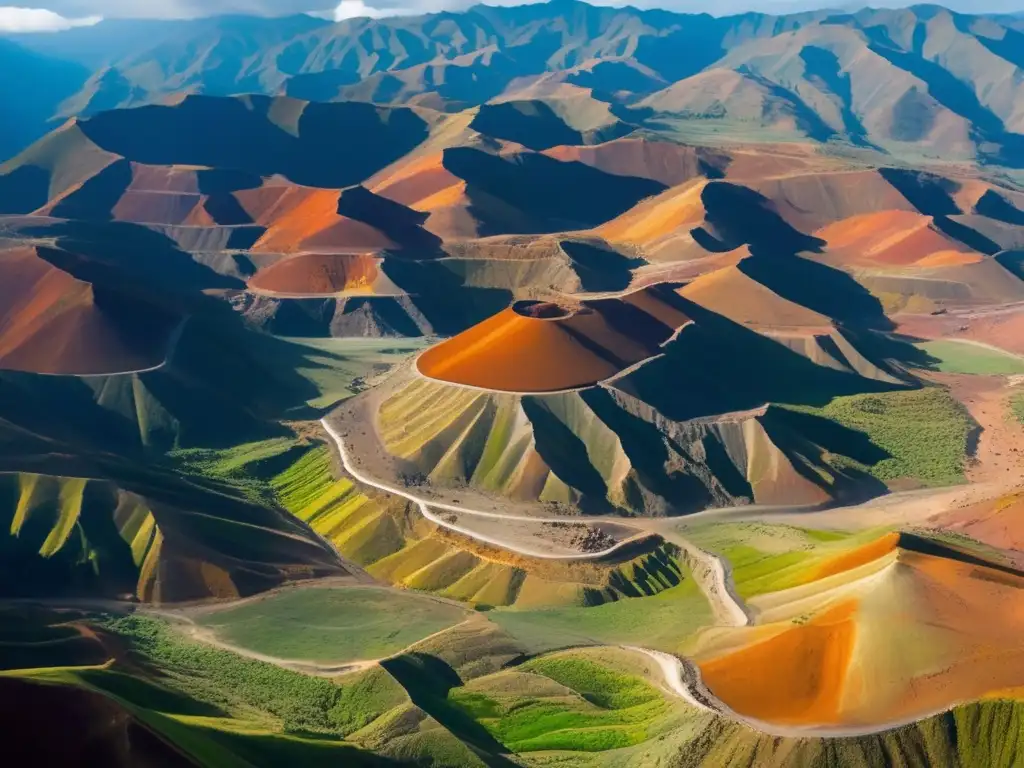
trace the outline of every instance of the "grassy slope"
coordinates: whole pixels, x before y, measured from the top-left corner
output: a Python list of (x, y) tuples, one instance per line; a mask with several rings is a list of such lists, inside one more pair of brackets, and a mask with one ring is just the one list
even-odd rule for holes
[[(973, 423), (965, 408), (943, 389), (930, 387), (917, 390), (838, 397), (822, 408), (789, 406), (795, 410), (822, 416), (866, 435), (872, 443), (887, 453), (888, 457), (870, 466), (860, 467), (882, 481), (910, 478), (930, 486), (940, 486), (964, 482), (964, 467), (968, 437)], [(835, 455), (832, 460), (849, 464), (850, 459)]]
[(493, 621), (537, 651), (580, 644), (635, 644), (671, 652), (679, 652), (695, 632), (712, 621), (710, 609), (698, 586), (687, 571), (679, 584), (650, 597), (623, 599), (591, 607), (572, 607), (534, 610), (498, 610), (489, 614)]
[(384, 589), (356, 587), (338, 587), (288, 590), (258, 601), (204, 615), (199, 623), (214, 630), (225, 641), (260, 653), (282, 658), (328, 663), (381, 658), (397, 652), (423, 638), (461, 621), (466, 615), (464, 609), (421, 595)]
[(1024, 374), (1024, 358), (1005, 352), (955, 340), (944, 340), (921, 343), (916, 346), (938, 360), (936, 368), (941, 371), (950, 373), (984, 375), (1001, 375)]
[(522, 753), (555, 750), (598, 752), (632, 746), (644, 742), (662, 730), (669, 719), (674, 703), (644, 680), (617, 667), (609, 653), (599, 661), (586, 652), (571, 652), (534, 660), (512, 670), (475, 680), (467, 686), (451, 690), (448, 698), (457, 708), (484, 726), (491, 735), (512, 751)]
[(745, 599), (802, 585), (814, 579), (816, 565), (876, 539), (885, 534), (888, 529), (874, 529), (853, 533), (808, 530), (789, 526), (769, 525), (751, 522), (699, 525), (687, 528), (685, 535), (698, 546), (726, 558), (733, 567), (733, 578), (740, 596)]
[[(159, 683), (107, 670), (75, 672), (86, 684), (130, 703), (148, 724), (210, 766), (343, 765), (392, 765), (391, 761), (368, 754), (367, 732), (386, 738), (371, 748), (389, 758), (392, 749), (410, 749), (423, 763), (456, 768), (480, 764), (466, 748), (435, 723), (414, 712), (403, 688), (380, 667), (334, 680), (306, 676), (187, 641), (157, 620), (139, 616), (101, 619), (101, 624), (121, 637), (147, 669), (159, 670)], [(394, 721), (403, 723), (396, 731)]]

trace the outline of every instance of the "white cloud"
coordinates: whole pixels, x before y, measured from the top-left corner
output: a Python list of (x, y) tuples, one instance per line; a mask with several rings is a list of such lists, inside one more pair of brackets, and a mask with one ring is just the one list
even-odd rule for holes
[(361, 17), (372, 18), (381, 18), (391, 16), (413, 15), (430, 12), (432, 2), (421, 2), (418, 7), (376, 7), (367, 5), (363, 0), (342, 0), (333, 13), (333, 20), (338, 21)]
[(102, 21), (102, 16), (91, 16), (80, 18), (67, 18), (50, 10), (42, 9), (0, 6), (0, 32), (12, 33), (52, 32), (63, 31), (75, 27), (92, 26)]

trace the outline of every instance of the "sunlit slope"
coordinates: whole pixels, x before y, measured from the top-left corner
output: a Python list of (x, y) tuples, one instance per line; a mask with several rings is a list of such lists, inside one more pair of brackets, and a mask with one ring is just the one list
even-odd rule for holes
[(59, 250), (27, 247), (0, 251), (0, 306), (0, 368), (43, 373), (100, 374), (140, 370), (160, 366), (170, 351), (182, 319), (171, 308), (135, 297), (128, 291), (119, 291), (78, 279), (57, 265), (80, 258)]
[(275, 294), (306, 296), (327, 295), (402, 295), (402, 291), (389, 280), (381, 268), (382, 260), (369, 254), (336, 255), (326, 254), (299, 254), (278, 261), (257, 273), (248, 283), (250, 289)]
[[(169, 473), (139, 471), (113, 466), (96, 479), (17, 473), (0, 474), (6, 523), (3, 589), (6, 594), (19, 597), (57, 594), (114, 596), (128, 594), (150, 602), (172, 602), (210, 597), (236, 597), (269, 588), (288, 579), (347, 573), (344, 564), (312, 534), (280, 512), (238, 497), (229, 488), (193, 482)], [(121, 484), (105, 478), (120, 475)]]
[[(458, 487), (464, 483), (481, 491), (519, 500), (611, 509), (642, 509), (655, 514), (680, 513), (752, 501), (763, 503), (821, 503), (849, 488), (852, 479), (829, 467), (820, 450), (799, 435), (808, 424), (794, 422), (783, 412), (765, 408), (676, 421), (657, 413), (643, 401), (614, 389), (595, 388), (579, 392), (545, 396), (526, 396), (490, 393), (424, 381), (411, 381), (382, 402), (377, 419), (382, 449), (410, 471), (421, 474), (438, 486)], [(437, 406), (425, 411), (423, 402)]]
[(569, 144), (558, 146), (545, 150), (545, 154), (564, 161), (578, 161), (612, 174), (631, 177), (647, 178), (658, 181), (669, 187), (678, 186), (698, 177), (712, 177), (726, 172), (733, 160), (727, 153), (647, 138), (627, 137), (590, 146)]
[(596, 300), (577, 306), (538, 302), (522, 302), (447, 342), (442, 343), (422, 355), (417, 362), (418, 371), (429, 378), (491, 390), (515, 392), (541, 392), (573, 389), (596, 384), (658, 353), (659, 347), (690, 320), (674, 303), (669, 291), (647, 289), (618, 299)]
[(592, 561), (546, 561), (523, 556), (448, 532), (425, 520), (404, 501), (361, 487), (349, 478), (335, 476), (329, 450), (324, 447), (311, 450), (269, 481), (282, 505), (334, 545), (343, 554), (383, 582), (434, 593), (473, 604), (527, 608), (594, 604), (659, 592), (678, 584), (685, 576), (685, 566), (678, 561), (676, 550), (653, 539), (634, 551)]
[[(644, 198), (664, 190), (664, 184), (645, 178), (617, 176), (580, 162), (555, 160), (547, 155), (520, 149), (494, 153), (494, 149), (463, 146), (446, 149), (439, 156), (425, 157), (399, 169), (392, 178), (381, 179), (372, 190), (377, 194), (429, 214), (424, 227), (445, 240), (453, 240), (502, 234), (533, 234), (588, 229), (622, 214)], [(580, 189), (587, 189), (587, 195), (580, 195)]]
[[(1019, 634), (1021, 617), (1012, 608), (1024, 583), (1020, 573), (972, 554), (909, 535), (891, 535), (815, 565), (808, 584), (754, 599), (764, 626), (740, 632), (698, 659), (706, 685), (730, 707), (742, 715), (767, 722), (811, 726), (864, 726), (922, 718), (951, 706), (988, 697), (1020, 685), (1024, 663), (1014, 638)], [(750, 676), (752, 667), (771, 673)]]

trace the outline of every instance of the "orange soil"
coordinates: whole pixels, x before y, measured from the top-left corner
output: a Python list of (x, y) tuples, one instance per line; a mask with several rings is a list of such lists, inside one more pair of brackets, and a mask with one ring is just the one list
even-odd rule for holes
[(876, 170), (852, 171), (834, 171), (806, 172), (772, 179), (754, 180), (747, 185), (771, 200), (775, 208), (785, 220), (800, 231), (809, 232), (848, 218), (885, 211), (901, 211), (916, 212), (912, 205)]
[[(897, 558), (889, 567), (857, 583), (858, 597), (843, 599), (806, 623), (780, 623), (742, 630), (699, 664), (706, 684), (715, 695), (740, 714), (778, 724), (801, 725), (875, 725), (928, 716), (937, 710), (1024, 686), (1024, 649), (1019, 641), (1024, 629), (1024, 577), (992, 568), (896, 548)], [(838, 557), (816, 575), (819, 579), (892, 553), (893, 537), (885, 537), (850, 554), (844, 563)], [(796, 602), (793, 611), (806, 611), (808, 605)]]
[[(315, 190), (287, 185), (268, 185), (256, 189), (244, 190), (234, 193), (235, 197), (241, 206), (255, 223), (265, 226), (272, 224), (276, 219), (289, 213), (297, 206), (301, 204)], [(338, 195), (335, 191), (334, 202), (336, 208)]]
[[(914, 665), (906, 671), (906, 686), (890, 705), (893, 717), (905, 717), (947, 706), (951, 703), (976, 700), (995, 690), (1024, 685), (1024, 650), (1020, 642), (1024, 627), (1024, 578), (950, 560), (909, 552), (900, 552), (900, 566), (915, 577), (913, 590), (902, 595), (902, 603), (891, 605), (891, 617), (875, 631), (894, 631), (894, 642), (900, 642), (900, 619), (912, 618), (917, 632), (914, 641), (903, 640), (905, 658)], [(870, 698), (877, 682), (868, 680), (862, 691), (865, 711), (871, 713)], [(922, 631), (927, 634), (927, 648), (919, 649)], [(926, 649), (930, 654), (915, 657)]]
[(372, 187), (371, 191), (391, 200), (408, 206), (416, 210), (427, 211), (442, 206), (442, 201), (451, 198), (454, 193), (450, 191), (454, 188), (463, 189), (465, 185), (463, 181), (443, 167), (441, 153), (423, 157), (402, 167), (398, 172), (384, 179)]
[(704, 222), (705, 210), (701, 195), (707, 182), (703, 180), (668, 190), (640, 204), (613, 220), (595, 230), (609, 242), (648, 245), (682, 230), (686, 232)]
[(255, 190), (256, 194), (241, 191), (237, 196), (243, 207), (257, 222), (268, 226), (268, 230), (252, 249), (258, 252), (292, 253), (304, 249), (343, 252), (375, 251), (395, 247), (394, 243), (380, 231), (366, 224), (337, 214), (339, 191), (291, 187), (281, 192), (272, 192), (268, 189)]
[(892, 210), (852, 217), (819, 230), (816, 235), (827, 242), (829, 252), (850, 264), (898, 267), (915, 266), (919, 267), (954, 266), (977, 263), (983, 260), (982, 255), (968, 250), (961, 244), (947, 237), (933, 227), (931, 218), (914, 212)]
[(900, 540), (899, 532), (892, 532), (874, 541), (826, 560), (817, 567), (810, 578), (811, 581), (822, 579), (851, 570), (879, 559), (895, 550)]
[(150, 318), (145, 330), (153, 332), (149, 343), (143, 348), (138, 337), (134, 343), (128, 341), (126, 330), (97, 304), (93, 286), (75, 278), (41, 258), (33, 247), (0, 253), (0, 368), (55, 374), (100, 374), (152, 367), (162, 362), (171, 328), (167, 316)]
[(744, 273), (739, 266), (729, 266), (701, 276), (678, 291), (680, 295), (737, 323), (754, 326), (777, 327), (781, 326), (832, 329), (832, 321), (827, 317), (788, 300), (780, 296)]
[(664, 332), (660, 339), (641, 339), (628, 336), (615, 328), (603, 314), (614, 310), (615, 299), (585, 304), (565, 317), (552, 319), (528, 317), (511, 308), (432, 348), (418, 358), (417, 367), (422, 374), (434, 379), (499, 391), (522, 392), (547, 392), (593, 385), (658, 352), (658, 345), (668, 339), (675, 329), (662, 320), (685, 323), (686, 317), (660, 302), (653, 297), (630, 297), (624, 300), (660, 321)]
[(300, 254), (285, 258), (259, 271), (249, 282), (249, 288), (277, 293), (318, 294), (332, 295), (343, 292), (373, 293), (374, 284), (380, 276), (379, 260), (369, 255)]
[(700, 669), (705, 683), (716, 696), (741, 715), (776, 723), (817, 725), (834, 723), (839, 720), (845, 677), (857, 635), (856, 616), (859, 602), (848, 599), (804, 624), (792, 626), (773, 636), (746, 647), (700, 663)]
[(658, 181), (672, 187), (703, 175), (698, 154), (695, 148), (664, 142), (633, 138), (624, 138), (593, 146), (561, 146), (550, 149), (542, 153), (562, 161), (578, 161), (614, 175), (641, 177)]

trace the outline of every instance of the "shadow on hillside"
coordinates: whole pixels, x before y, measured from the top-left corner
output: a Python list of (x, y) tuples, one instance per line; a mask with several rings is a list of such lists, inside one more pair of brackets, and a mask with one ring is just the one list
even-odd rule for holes
[(413, 703), (431, 716), (456, 736), (489, 753), (488, 763), (501, 768), (514, 766), (513, 761), (500, 757), (509, 751), (481, 725), (468, 714), (448, 699), (450, 690), (463, 686), (463, 682), (456, 671), (444, 661), (436, 656), (419, 652), (408, 652), (381, 661), (380, 665), (405, 688)]
[[(601, 224), (627, 211), (644, 198), (664, 191), (666, 185), (650, 180), (608, 174), (579, 162), (563, 162), (538, 154), (525, 154), (504, 158), (469, 148), (445, 149), (443, 163), (447, 170), (466, 181), (470, 188), (471, 210), (480, 223), (481, 234), (531, 234), (572, 229), (587, 229)], [(511, 232), (504, 221), (496, 221), (487, 204), (473, 200), (473, 189), (498, 199), (526, 217), (516, 232)]]
[[(1002, 250), (999, 245), (975, 230), (951, 218), (964, 213), (953, 196), (961, 187), (955, 181), (923, 172), (894, 168), (880, 168), (879, 173), (916, 208), (922, 213), (933, 218), (936, 227), (946, 235), (981, 253), (992, 255)], [(998, 212), (1004, 214), (1010, 213), (995, 203)], [(991, 208), (993, 203), (985, 204)]]
[(632, 271), (646, 263), (644, 259), (626, 257), (603, 243), (592, 243), (574, 240), (562, 240), (559, 244), (572, 261), (574, 269), (581, 282), (581, 286), (584, 291), (619, 291), (628, 288), (632, 279)]
[(37, 166), (23, 165), (4, 175), (0, 175), (0, 214), (28, 214), (46, 205), (49, 198), (50, 174), (44, 169)]
[(981, 103), (973, 88), (936, 63), (921, 54), (928, 34), (926, 25), (921, 24), (915, 28), (912, 53), (897, 50), (889, 39), (885, 27), (870, 27), (864, 30), (870, 42), (869, 49), (895, 66), (923, 81), (927, 86), (928, 95), (947, 109), (962, 117), (970, 123), (978, 141), (999, 145), (998, 151), (987, 153), (990, 160), (1014, 168), (1024, 167), (1024, 136), (1007, 130), (1001, 118)]
[(832, 93), (839, 100), (845, 133), (851, 142), (858, 146), (878, 149), (867, 138), (867, 131), (860, 119), (854, 112), (852, 106), (853, 99), (850, 73), (844, 71), (839, 59), (833, 51), (815, 46), (804, 46), (799, 55), (805, 64), (806, 78), (824, 91)]
[[(657, 425), (632, 414), (619, 405), (607, 389), (596, 387), (582, 392), (580, 396), (600, 419), (616, 434), (637, 475), (637, 479), (643, 487), (667, 502), (662, 510), (650, 509), (651, 514), (687, 514), (705, 509), (724, 499), (716, 498), (710, 487), (713, 481), (723, 488), (730, 499), (754, 498), (752, 488), (729, 457), (720, 443), (713, 440), (703, 440), (700, 447), (706, 454), (702, 457), (691, 456), (675, 435), (668, 437)], [(706, 465), (707, 470), (702, 477), (691, 470)]]
[(925, 555), (947, 559), (969, 565), (990, 569), (1020, 579), (1024, 579), (1024, 570), (994, 562), (938, 541), (911, 533), (900, 532), (898, 545), (901, 549)]
[(194, 260), (191, 255), (179, 249), (173, 240), (147, 227), (129, 223), (73, 220), (25, 228), (22, 233), (30, 237), (54, 238), (60, 251), (48, 250), (44, 257), (76, 277), (90, 282), (105, 283), (121, 288), (135, 284), (155, 301), (168, 301), (172, 291), (202, 303), (201, 291), (208, 289), (242, 288), (245, 284), (239, 279), (219, 274), (209, 267)]
[(225, 98), (190, 96), (177, 106), (147, 106), (134, 109), (102, 113), (80, 123), (82, 131), (99, 146), (136, 162), (158, 165), (195, 165), (229, 169), (261, 176), (280, 174), (297, 183), (315, 187), (340, 188), (355, 185), (402, 156), (426, 138), (429, 126), (414, 111), (403, 108), (380, 108), (366, 102), (310, 103), (300, 112), (296, 136), (276, 124), (271, 108), (276, 102), (268, 97)]
[(873, 391), (888, 391), (900, 387), (817, 365), (801, 355), (776, 342), (693, 303), (684, 300), (687, 305), (686, 312), (695, 322), (681, 331), (675, 341), (666, 346), (665, 355), (636, 370), (619, 383), (620, 388), (637, 396), (671, 419), (680, 421), (760, 408), (767, 403), (784, 403), (822, 406), (837, 396)]
[(532, 150), (540, 151), (561, 145), (578, 145), (583, 143), (583, 136), (563, 121), (544, 101), (511, 101), (481, 106), (469, 127), (485, 135), (518, 143)]
[(383, 197), (374, 194), (362, 186), (355, 186), (342, 191), (339, 197), (337, 209), (338, 214), (367, 224), (377, 229), (402, 248), (414, 251), (416, 258), (439, 258), (445, 254), (441, 249), (442, 239), (421, 227), (430, 214), (417, 211)]

